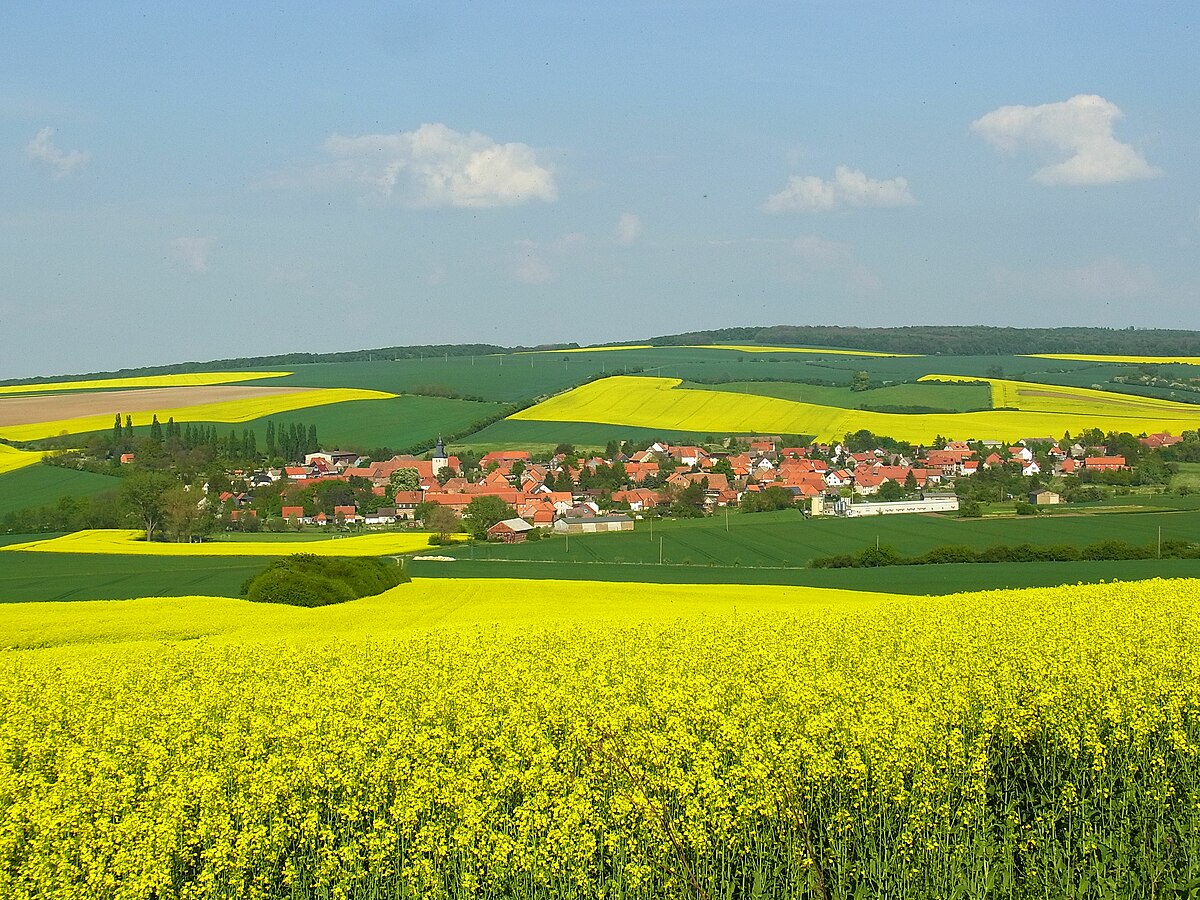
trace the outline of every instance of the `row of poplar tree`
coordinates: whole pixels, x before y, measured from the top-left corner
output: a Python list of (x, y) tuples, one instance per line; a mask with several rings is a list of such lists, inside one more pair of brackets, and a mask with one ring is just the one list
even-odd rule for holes
[[(251, 429), (243, 429), (240, 436), (234, 428), (223, 438), (215, 425), (185, 423), (177, 424), (171, 416), (164, 424), (154, 415), (150, 426), (149, 441), (170, 450), (188, 451), (207, 448), (214, 458), (253, 460), (261, 458), (256, 432)], [(296, 422), (283, 424), (277, 428), (274, 421), (269, 419), (266, 424), (265, 443), (265, 456), (269, 459), (302, 460), (306, 454), (315, 452), (320, 449), (316, 425)], [(112, 444), (115, 453), (129, 452), (135, 448), (136, 438), (131, 416), (116, 414), (112, 431)]]

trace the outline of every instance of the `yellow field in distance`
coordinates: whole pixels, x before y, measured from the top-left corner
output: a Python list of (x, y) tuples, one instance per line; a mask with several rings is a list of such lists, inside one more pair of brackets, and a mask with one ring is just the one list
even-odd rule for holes
[(44, 552), (149, 556), (279, 556), (303, 553), (324, 556), (368, 557), (408, 553), (428, 549), (431, 533), (381, 533), (318, 541), (243, 541), (192, 543), (145, 542), (145, 531), (120, 529), (89, 529), (58, 537), (0, 547), (0, 552)]
[(846, 355), (850, 356), (892, 358), (897, 357), (916, 357), (922, 354), (910, 354), (848, 349), (808, 348), (774, 346), (734, 345), (718, 344), (716, 345), (688, 345), (688, 349), (704, 349), (737, 351), (751, 353), (793, 353), (831, 355)]
[(43, 453), (37, 452), (22, 451), (5, 444), (0, 444), (0, 475), (38, 463), (42, 460)]
[(1090, 361), (1120, 364), (1163, 364), (1176, 363), (1192, 365), (1200, 365), (1200, 356), (1135, 356), (1113, 355), (1077, 354), (1022, 354), (1028, 357), (1046, 359), (1054, 359), (1076, 361)]
[(565, 353), (582, 353), (654, 349), (653, 345), (621, 345), (616, 346), (570, 348), (554, 350), (543, 350), (519, 351), (512, 355), (554, 354)]
[(1167, 431), (1177, 434), (1200, 425), (1200, 408), (1139, 397), (1129, 404), (1124, 397), (1103, 392), (1090, 392), (1114, 405), (1101, 404), (1095, 397), (1080, 399), (1080, 389), (1061, 389), (1071, 394), (1058, 397), (1050, 386), (1030, 385), (1050, 396), (1019, 398), (1036, 408), (1022, 411), (1001, 410), (940, 414), (898, 414), (846, 409), (746, 394), (680, 388), (681, 380), (640, 376), (615, 376), (580, 386), (509, 417), (517, 420), (585, 422), (719, 434), (812, 434), (819, 440), (831, 441), (861, 429), (912, 443), (931, 443), (938, 434), (961, 439), (1016, 438), (1037, 435), (1058, 436), (1066, 429), (1076, 432), (1092, 427), (1133, 433)]
[[(385, 392), (360, 389), (332, 388), (309, 390), (257, 398), (218, 402), (135, 413), (131, 413), (133, 425), (149, 425), (155, 413), (163, 424), (171, 417), (178, 423), (191, 422), (241, 423), (268, 416), (324, 405), (363, 400), (389, 399), (397, 395)], [(65, 434), (74, 434), (112, 429), (113, 414), (104, 414), (26, 425), (0, 427), (0, 437), (17, 441), (31, 441)]]
[(285, 376), (293, 373), (280, 371), (265, 372), (216, 372), (175, 374), (26, 384), (0, 386), (0, 395), (31, 393), (161, 387), (202, 386), (218, 385)]
[(1024, 411), (1086, 415), (1150, 417), (1159, 415), (1200, 417), (1200, 408), (1190, 404), (1182, 404), (1169, 400), (1080, 387), (958, 375), (931, 374), (920, 377), (919, 381), (934, 382), (969, 383), (987, 382), (992, 390), (992, 406), (1014, 408)]
[(792, 353), (873, 357), (913, 357), (921, 354), (907, 354), (845, 349), (810, 348), (746, 345), (678, 345), (664, 346), (642, 344), (632, 345), (574, 348), (558, 350), (546, 350), (522, 351), (515, 355), (534, 354), (584, 353), (611, 351), (683, 349), (724, 350), (751, 353)]

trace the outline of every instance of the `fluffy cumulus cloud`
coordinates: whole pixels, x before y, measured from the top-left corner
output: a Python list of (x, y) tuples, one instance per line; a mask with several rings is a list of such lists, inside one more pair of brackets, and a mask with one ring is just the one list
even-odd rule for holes
[(782, 190), (769, 196), (762, 207), (766, 211), (772, 213), (828, 211), (843, 207), (897, 207), (913, 205), (916, 201), (904, 177), (881, 180), (871, 178), (861, 171), (838, 165), (832, 179), (827, 180), (814, 176), (792, 176)]
[(73, 173), (87, 163), (91, 154), (78, 150), (66, 151), (58, 147), (53, 140), (55, 130), (50, 127), (43, 127), (29, 142), (26, 147), (26, 153), (29, 158), (49, 168), (53, 173), (55, 178), (63, 178)]
[(971, 123), (971, 130), (1004, 153), (1015, 153), (1025, 149), (1066, 157), (1043, 167), (1034, 172), (1033, 180), (1044, 185), (1096, 185), (1151, 178), (1161, 174), (1161, 170), (1148, 162), (1134, 147), (1116, 140), (1113, 133), (1114, 123), (1124, 114), (1115, 104), (1098, 95), (1077, 95), (1065, 101), (1034, 106), (1018, 105), (999, 107)]
[(615, 229), (615, 238), (618, 243), (624, 245), (629, 245), (635, 242), (640, 236), (643, 230), (643, 226), (639, 216), (633, 213), (626, 212), (621, 215)]
[(333, 160), (313, 174), (319, 179), (360, 185), (376, 196), (397, 200), (413, 206), (445, 206), (474, 208), (516, 206), (535, 200), (554, 201), (558, 194), (552, 170), (538, 161), (534, 148), (522, 143), (500, 143), (478, 132), (463, 133), (437, 123), (423, 125), (411, 132), (349, 136), (336, 134), (327, 139), (323, 147)]
[(172, 257), (177, 261), (193, 272), (204, 272), (208, 270), (210, 256), (214, 245), (214, 239), (210, 237), (183, 236), (174, 239), (168, 244)]

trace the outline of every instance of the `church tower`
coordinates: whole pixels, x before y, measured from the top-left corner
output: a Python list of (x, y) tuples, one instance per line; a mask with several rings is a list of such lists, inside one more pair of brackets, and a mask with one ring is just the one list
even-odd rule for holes
[(445, 451), (442, 439), (439, 435), (431, 460), (431, 464), (432, 474), (436, 477), (440, 471), (448, 465), (449, 459)]

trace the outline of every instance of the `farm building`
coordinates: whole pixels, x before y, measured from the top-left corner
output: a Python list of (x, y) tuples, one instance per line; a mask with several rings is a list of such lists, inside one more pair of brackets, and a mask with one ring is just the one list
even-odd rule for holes
[(1040, 490), (1029, 494), (1029, 503), (1036, 505), (1049, 505), (1060, 504), (1062, 500), (1061, 496), (1056, 492), (1048, 490)]
[(495, 540), (505, 543), (517, 543), (524, 542), (529, 532), (535, 527), (522, 518), (513, 518), (498, 522), (486, 530), (489, 540)]
[(578, 517), (561, 517), (554, 522), (554, 532), (559, 533), (592, 533), (622, 531), (632, 531), (635, 525), (632, 518), (622, 515), (610, 515), (606, 516)]
[(913, 513), (950, 512), (958, 511), (958, 498), (952, 495), (948, 496), (937, 495), (909, 501), (851, 503), (843, 498), (832, 502), (822, 497), (813, 497), (811, 511), (812, 516), (832, 515), (847, 517), (856, 517)]

